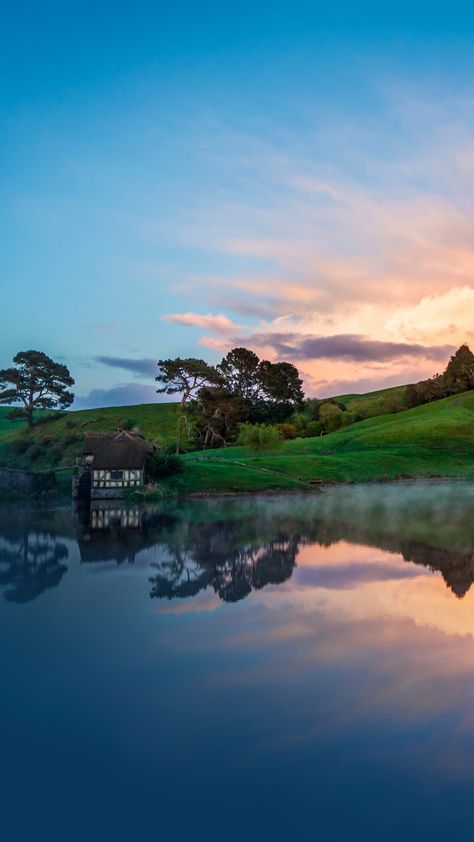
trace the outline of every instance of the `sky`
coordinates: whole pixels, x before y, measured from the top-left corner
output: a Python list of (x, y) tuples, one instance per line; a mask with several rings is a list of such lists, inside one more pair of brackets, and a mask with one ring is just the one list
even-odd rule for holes
[(234, 345), (246, 345), (267, 359), (292, 361), (303, 375), (307, 396), (360, 392), (418, 380), (442, 370), (458, 344), (474, 342), (474, 17), (472, 3), (398, 3), (242, 2), (48, 2), (4, 2), (0, 15), (0, 275), (2, 287), (0, 367), (6, 366), (17, 351), (33, 347), (67, 363), (76, 381), (76, 408), (157, 401), (154, 380), (158, 358), (196, 356), (215, 364)]

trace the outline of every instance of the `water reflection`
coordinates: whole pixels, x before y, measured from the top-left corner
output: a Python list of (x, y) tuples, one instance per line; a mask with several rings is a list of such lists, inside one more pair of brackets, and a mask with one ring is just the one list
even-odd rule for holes
[(474, 528), (471, 514), (474, 501), (474, 489), (469, 483), (420, 484), (416, 485), (342, 488), (322, 495), (166, 502), (159, 506), (94, 505), (72, 512), (64, 507), (55, 511), (0, 509), (0, 584), (8, 601), (27, 602), (59, 584), (67, 571), (68, 548), (65, 541), (76, 539), (81, 564), (113, 563), (118, 565), (139, 563), (149, 568), (149, 596), (161, 599), (186, 599), (210, 588), (223, 602), (236, 602), (267, 585), (278, 585), (290, 579), (304, 551), (343, 543), (377, 548), (402, 559), (386, 556), (383, 564), (341, 564), (325, 569), (322, 559), (306, 572), (306, 584), (324, 588), (347, 589), (369, 581), (407, 578), (418, 574), (414, 565), (440, 573), (450, 590), (462, 600), (474, 581)]
[(10, 517), (0, 524), (0, 587), (4, 588), (4, 597), (7, 601), (21, 603), (32, 601), (46, 591), (59, 585), (68, 568), (65, 563), (69, 555), (68, 549), (64, 542), (58, 540), (55, 529), (54, 519), (45, 514), (39, 519), (24, 512), (11, 512)]

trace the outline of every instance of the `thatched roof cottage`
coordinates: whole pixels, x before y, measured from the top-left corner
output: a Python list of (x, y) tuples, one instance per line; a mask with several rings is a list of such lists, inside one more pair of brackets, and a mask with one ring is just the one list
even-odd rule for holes
[(79, 461), (80, 469), (79, 487), (85, 484), (83, 480), (90, 481), (90, 490), (91, 498), (121, 498), (125, 489), (143, 486), (145, 479), (145, 465), (147, 458), (155, 451), (155, 445), (141, 437), (137, 431), (120, 430), (112, 433), (90, 433), (86, 435), (81, 457)]

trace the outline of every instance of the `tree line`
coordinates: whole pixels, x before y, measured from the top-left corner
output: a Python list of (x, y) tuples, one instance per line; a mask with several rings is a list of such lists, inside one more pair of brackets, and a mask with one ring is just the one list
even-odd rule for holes
[[(305, 398), (298, 369), (289, 362), (272, 362), (259, 358), (255, 352), (244, 347), (236, 347), (229, 351), (215, 367), (199, 358), (162, 359), (158, 361), (157, 393), (181, 395), (178, 410), (175, 451), (180, 454), (184, 441), (193, 448), (214, 448), (237, 443), (259, 450), (277, 447), (282, 440), (329, 433), (367, 417), (336, 399)], [(39, 350), (20, 351), (14, 358), (12, 367), (0, 370), (0, 404), (20, 404), (9, 412), (9, 419), (24, 419), (31, 429), (35, 424), (37, 410), (67, 409), (73, 403), (74, 395), (71, 389), (75, 382), (66, 365), (55, 361)], [(474, 356), (467, 344), (463, 344), (451, 357), (444, 372), (406, 387), (404, 396), (378, 410), (395, 412), (474, 389)]]
[(431, 378), (407, 386), (405, 394), (405, 401), (408, 408), (417, 406), (470, 390), (474, 388), (474, 355), (467, 344), (462, 344), (452, 356), (444, 372), (440, 374), (436, 374)]
[(160, 384), (157, 393), (181, 394), (175, 451), (180, 452), (185, 430), (195, 443), (205, 448), (222, 446), (236, 440), (242, 423), (273, 425), (286, 421), (298, 408), (303, 406), (304, 394), (298, 370), (292, 363), (263, 361), (252, 351), (243, 347), (230, 350), (218, 365), (212, 366), (201, 359), (191, 358), (180, 358), (159, 360), (156, 381)]

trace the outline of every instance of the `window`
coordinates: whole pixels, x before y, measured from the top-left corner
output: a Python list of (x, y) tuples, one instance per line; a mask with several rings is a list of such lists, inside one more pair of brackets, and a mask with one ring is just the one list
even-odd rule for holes
[(110, 479), (113, 480), (121, 480), (123, 479), (124, 471), (122, 470), (111, 470), (110, 473)]

